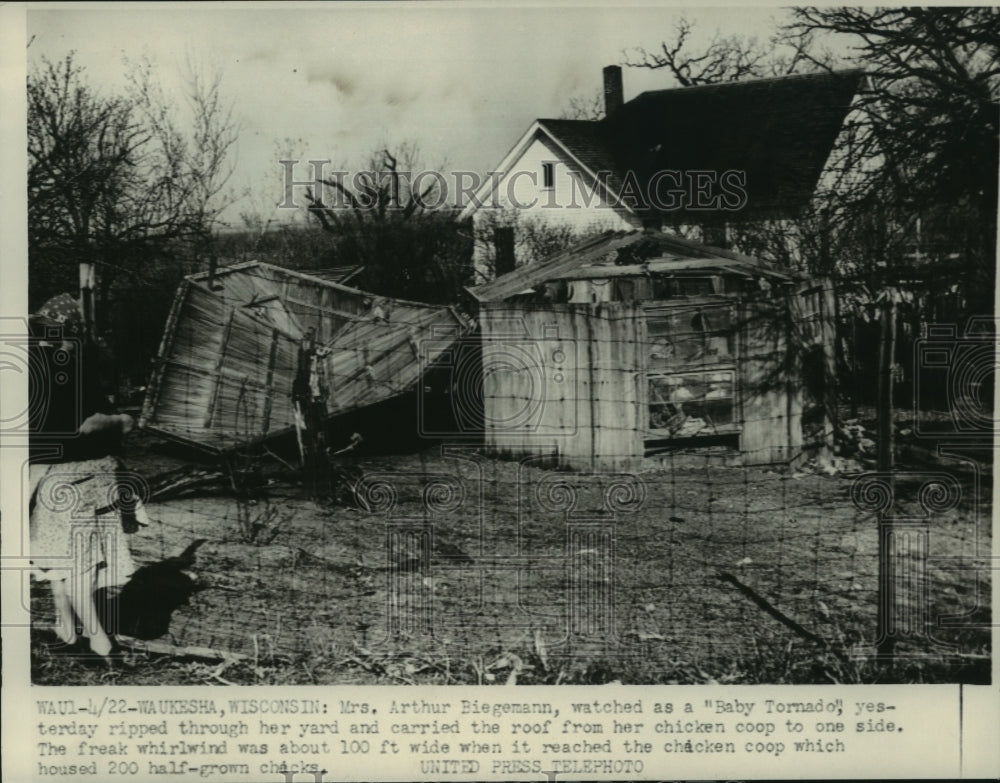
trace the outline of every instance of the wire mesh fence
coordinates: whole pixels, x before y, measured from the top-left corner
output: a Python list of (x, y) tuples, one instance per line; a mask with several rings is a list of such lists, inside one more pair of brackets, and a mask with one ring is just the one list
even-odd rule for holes
[[(331, 682), (361, 676), (391, 680), (490, 681), (513, 672), (521, 682), (596, 681), (819, 682), (875, 676), (867, 669), (890, 636), (898, 659), (989, 660), (988, 566), (991, 475), (979, 439), (953, 438), (951, 456), (935, 450), (941, 439), (920, 441), (935, 460), (904, 459), (890, 475), (873, 474), (873, 453), (855, 432), (845, 457), (843, 415), (835, 391), (845, 328), (835, 321), (833, 283), (656, 301), (565, 303), (525, 300), (483, 306), (474, 334), (419, 332), (420, 320), (406, 321), (402, 339), (387, 341), (382, 371), (418, 366), (417, 380), (398, 389), (392, 406), (365, 412), (363, 384), (380, 385), (370, 341), (339, 343), (333, 327), (317, 352), (274, 362), (275, 310), (289, 344), (305, 341), (307, 310), (267, 302), (275, 280), (250, 275), (237, 287), (201, 297), (224, 313), (249, 305), (244, 332), (208, 351), (236, 323), (232, 317), (179, 324), (168, 340), (172, 356), (203, 357), (204, 371), (170, 375), (170, 361), (161, 363), (160, 391), (168, 387), (182, 442), (192, 427), (224, 426), (241, 441), (211, 456), (220, 475), (162, 501), (148, 491), (149, 523), (128, 538), (137, 562), (158, 562), (205, 538), (195, 568), (201, 589), (175, 613), (167, 639), (179, 650), (216, 651), (262, 661), (311, 661)], [(330, 455), (359, 431), (366, 445), (339, 462), (305, 460), (301, 419), (275, 375), (284, 365), (290, 375), (305, 372), (314, 401), (348, 383), (360, 405), (323, 428)], [(167, 426), (156, 436), (146, 432), (125, 460), (146, 482), (195, 458), (166, 451)], [(352, 315), (370, 324), (373, 340), (394, 328), (392, 308), (375, 299)], [(251, 389), (228, 407), (211, 386)], [(284, 441), (264, 440), (250, 423), (288, 432)], [(900, 431), (927, 425), (912, 406)], [(983, 382), (978, 366), (964, 371), (966, 386)], [(983, 339), (966, 336), (972, 362)], [(225, 345), (239, 345), (238, 363), (230, 364)], [(964, 432), (951, 415), (944, 435)], [(978, 387), (957, 400), (982, 402)], [(214, 400), (209, 420), (202, 398)]]

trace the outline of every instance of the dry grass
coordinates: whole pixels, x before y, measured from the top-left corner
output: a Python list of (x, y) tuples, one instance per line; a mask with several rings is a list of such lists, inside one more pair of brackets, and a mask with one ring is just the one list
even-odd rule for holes
[[(989, 616), (988, 599), (989, 507), (981, 508), (978, 528), (971, 497), (930, 527), (929, 591), (932, 617), (966, 615), (933, 633), (953, 648), (925, 641), (901, 646), (899, 659), (891, 666), (872, 657), (877, 587), (877, 524), (849, 502), (849, 478), (791, 474), (756, 468), (723, 468), (700, 457), (678, 457), (668, 469), (640, 475), (643, 503), (634, 509), (620, 493), (621, 512), (609, 517), (606, 496), (618, 478), (554, 472), (480, 457), (447, 458), (430, 453), (385, 458), (361, 465), (372, 482), (380, 476), (396, 490), (396, 505), (373, 513), (304, 500), (293, 486), (273, 486), (268, 502), (287, 519), (270, 543), (247, 543), (239, 534), (240, 511), (233, 497), (182, 498), (150, 507), (154, 524), (133, 543), (140, 561), (175, 554), (196, 537), (210, 538), (199, 554), (198, 575), (211, 586), (174, 618), (172, 642), (238, 651), (246, 660), (222, 663), (130, 654), (115, 672), (43, 651), (44, 630), (33, 633), (35, 683), (199, 684), (382, 683), (696, 683), (983, 682), (989, 679)], [(777, 610), (825, 640), (826, 646), (803, 639), (718, 576), (728, 572)], [(132, 459), (134, 469), (155, 472), (165, 466), (147, 453)], [(558, 502), (567, 497), (561, 483), (571, 488), (577, 499), (568, 516)], [(48, 620), (44, 588), (32, 597), (41, 619)], [(438, 487), (428, 507), (424, 492), (429, 483)], [(446, 493), (452, 479), (464, 494)]]

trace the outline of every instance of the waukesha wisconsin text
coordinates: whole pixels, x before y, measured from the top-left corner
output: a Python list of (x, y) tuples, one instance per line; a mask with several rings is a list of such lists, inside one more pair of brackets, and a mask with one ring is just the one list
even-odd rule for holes
[(326, 714), (328, 705), (318, 699), (277, 698), (273, 699), (252, 698), (242, 699), (230, 699), (226, 702), (218, 702), (213, 699), (200, 698), (123, 699), (106, 697), (99, 700), (89, 699), (85, 702), (73, 699), (47, 700), (36, 700), (37, 714), (44, 716), (78, 716), (84, 714), (96, 717), (116, 715), (211, 715), (222, 718), (228, 713), (243, 715), (268, 714), (294, 714), (311, 715)]

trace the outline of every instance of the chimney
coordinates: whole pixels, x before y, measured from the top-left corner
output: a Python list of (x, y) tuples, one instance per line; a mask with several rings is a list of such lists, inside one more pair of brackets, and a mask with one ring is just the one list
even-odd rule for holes
[(620, 109), (624, 102), (623, 97), (623, 84), (621, 67), (616, 65), (609, 65), (603, 69), (605, 109), (605, 117), (611, 117)]
[(495, 266), (495, 276), (498, 277), (514, 270), (516, 266), (514, 244), (514, 228), (509, 226), (503, 226), (494, 228)]

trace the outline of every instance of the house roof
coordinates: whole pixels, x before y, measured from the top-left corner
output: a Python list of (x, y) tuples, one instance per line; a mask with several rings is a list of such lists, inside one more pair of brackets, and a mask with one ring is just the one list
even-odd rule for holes
[(791, 281), (798, 278), (795, 274), (776, 269), (758, 259), (725, 249), (704, 245), (673, 234), (651, 230), (607, 231), (570, 247), (539, 263), (523, 266), (482, 285), (468, 289), (479, 302), (501, 301), (530, 290), (541, 284), (557, 280), (600, 278), (654, 274), (729, 274), (751, 277), (763, 277), (778, 281)]
[(606, 127), (603, 123), (595, 121), (555, 119), (538, 119), (539, 125), (562, 144), (575, 160), (581, 164), (584, 172), (594, 177), (603, 172), (607, 172), (607, 177), (603, 180), (612, 194), (621, 193), (623, 182), (618, 160), (612, 151), (613, 146), (607, 137)]
[(637, 171), (643, 183), (652, 172), (665, 170), (727, 172), (746, 172), (747, 213), (788, 216), (807, 205), (861, 83), (863, 71), (851, 70), (646, 92), (627, 103), (607, 124), (618, 165)]
[[(613, 117), (595, 121), (544, 119), (535, 121), (498, 168), (508, 171), (540, 128), (564, 149), (584, 173), (594, 177), (607, 171), (608, 190), (617, 195), (629, 171), (634, 173), (643, 188), (656, 171), (707, 171), (719, 176), (728, 170), (745, 173), (746, 202), (739, 217), (788, 217), (807, 205), (864, 76), (859, 69), (643, 92), (623, 106)], [(677, 216), (693, 215), (702, 222), (705, 210), (669, 210)], [(462, 214), (467, 215), (477, 207), (470, 204)], [(633, 212), (626, 203), (618, 207)], [(668, 179), (662, 187), (674, 186)]]

